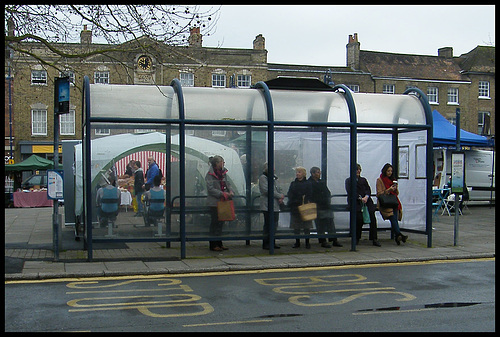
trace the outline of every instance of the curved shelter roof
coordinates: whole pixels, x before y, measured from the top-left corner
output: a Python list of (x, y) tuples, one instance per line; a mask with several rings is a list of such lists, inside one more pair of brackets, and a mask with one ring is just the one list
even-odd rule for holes
[[(272, 101), (273, 116), (269, 116), (265, 98), (261, 90), (239, 89), (231, 88), (227, 89), (200, 87), (182, 87), (184, 110), (184, 118), (186, 122), (211, 120), (226, 121), (249, 121), (266, 123), (272, 119), (275, 123), (337, 123), (346, 124), (352, 122), (348, 104), (344, 95), (331, 89), (314, 88), (310, 90), (296, 90), (274, 89), (283, 87), (281, 82), (276, 82), (278, 86), (271, 85), (269, 90)], [(172, 86), (149, 86), (113, 85), (91, 84), (90, 88), (91, 102), (91, 117), (115, 118), (168, 119), (179, 119), (179, 101)], [(429, 123), (426, 119), (424, 107), (417, 96), (404, 94), (396, 95), (361, 93), (350, 93), (355, 103), (356, 122), (378, 127), (385, 125), (425, 125)]]

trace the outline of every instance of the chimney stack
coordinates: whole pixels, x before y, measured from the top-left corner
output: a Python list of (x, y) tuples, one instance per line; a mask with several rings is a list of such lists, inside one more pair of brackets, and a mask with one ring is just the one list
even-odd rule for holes
[(438, 49), (438, 56), (441, 57), (448, 58), (452, 58), (453, 56), (453, 48), (451, 47), (443, 47)]
[(253, 42), (253, 49), (258, 50), (265, 50), (265, 38), (261, 35), (263, 34), (258, 34)]
[(200, 32), (200, 27), (194, 27), (190, 29), (189, 44), (189, 46), (194, 47), (202, 47), (202, 36)]
[(358, 41), (358, 37), (357, 33), (354, 33), (354, 35), (349, 35), (348, 42), (346, 46), (347, 50), (346, 62), (348, 67), (352, 68), (354, 70), (359, 70), (360, 62), (360, 44)]
[(91, 30), (87, 30), (87, 25), (84, 25), (84, 29), (81, 32), (80, 36), (81, 44), (86, 44), (88, 45), (92, 43), (92, 34)]

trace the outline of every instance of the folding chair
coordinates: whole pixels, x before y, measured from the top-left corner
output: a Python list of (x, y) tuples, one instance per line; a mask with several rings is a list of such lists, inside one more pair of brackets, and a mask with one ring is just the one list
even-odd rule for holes
[(104, 188), (103, 197), (101, 200), (100, 215), (99, 224), (104, 223), (103, 224), (108, 226), (108, 237), (113, 236), (113, 227), (118, 227), (115, 224), (116, 218), (118, 214), (119, 210), (119, 203), (120, 201), (117, 196), (117, 191), (119, 190), (115, 187), (111, 189)]
[(144, 219), (145, 226), (147, 227), (151, 225), (158, 226), (158, 236), (162, 236), (162, 226), (161, 221), (159, 224), (159, 220), (163, 219), (164, 215), (165, 207), (164, 203), (165, 201), (163, 191), (155, 191), (150, 189), (151, 197), (145, 204)]

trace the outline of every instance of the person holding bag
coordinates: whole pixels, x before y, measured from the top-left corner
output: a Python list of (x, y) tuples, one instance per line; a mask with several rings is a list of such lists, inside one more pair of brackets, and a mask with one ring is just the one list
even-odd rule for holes
[[(398, 222), (402, 220), (402, 207), (401, 203), (397, 197), (399, 193), (397, 182), (394, 176), (394, 171), (393, 167), (390, 163), (386, 163), (383, 167), (379, 178), (378, 177), (376, 182), (377, 198), (377, 206), (384, 220), (389, 220), (393, 231), (395, 235), (395, 241), (399, 246), (401, 241), (406, 242), (408, 236), (403, 235), (400, 230)], [(394, 205), (384, 204), (382, 201), (385, 196), (394, 195), (397, 201)]]
[[(314, 220), (316, 225), (317, 233), (320, 234), (326, 234), (335, 235), (336, 231), (334, 221), (334, 214), (330, 207), (331, 201), (331, 193), (325, 180), (321, 179), (321, 170), (319, 167), (313, 166), (310, 170), (311, 177), (308, 179), (311, 183), (312, 187), (312, 201), (317, 204), (317, 218)], [(328, 242), (326, 238), (318, 238), (318, 242), (325, 248), (331, 248), (332, 246), (342, 247), (337, 238), (328, 238)], [(327, 243), (332, 242), (332, 244)]]
[[(367, 179), (361, 176), (362, 169), (360, 164), (357, 164), (356, 179), (356, 190), (357, 194), (356, 211), (356, 243), (358, 244), (362, 234), (362, 228), (365, 222), (370, 224), (369, 240), (372, 240), (374, 246), (381, 246), (377, 238), (377, 223), (375, 214), (376, 208), (371, 197), (371, 189)], [(349, 176), (345, 181), (345, 189), (347, 193), (347, 201), (350, 208), (350, 200), (351, 180)], [(366, 213), (368, 213), (368, 219), (365, 220)]]
[[(234, 193), (228, 180), (227, 175), (228, 170), (224, 166), (224, 160), (220, 155), (216, 155), (209, 158), (209, 170), (205, 176), (205, 180), (207, 188), (207, 194), (206, 205), (210, 207), (211, 222), (210, 225), (210, 236), (218, 236), (222, 235), (222, 229), (224, 222), (219, 220), (218, 215), (217, 202), (225, 200), (231, 200), (234, 195)], [(223, 245), (221, 240), (212, 241), (211, 239), (209, 246), (210, 250), (217, 251), (227, 250), (228, 248)]]
[[(288, 205), (290, 208), (290, 226), (293, 230), (295, 235), (299, 235), (302, 228), (305, 235), (309, 235), (312, 227), (312, 221), (302, 221), (298, 207), (304, 204), (312, 202), (312, 185), (306, 178), (306, 169), (303, 167), (298, 167), (295, 169), (296, 173), (296, 179), (291, 182), (287, 195), (288, 199)], [(300, 248), (300, 239), (296, 239), (296, 242), (292, 248)], [(305, 240), (307, 250), (311, 248), (308, 237)]]

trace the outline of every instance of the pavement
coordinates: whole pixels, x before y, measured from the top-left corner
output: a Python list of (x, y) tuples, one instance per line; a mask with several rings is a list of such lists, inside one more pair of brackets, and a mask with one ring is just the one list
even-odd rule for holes
[(247, 245), (245, 240), (223, 241), (229, 250), (219, 252), (209, 251), (207, 241), (187, 241), (186, 246), (186, 259), (180, 259), (180, 242), (172, 242), (169, 248), (162, 242), (93, 243), (93, 260), (88, 262), (87, 252), (83, 247), (83, 240), (76, 241), (72, 227), (62, 226), (62, 246), (59, 252), (59, 259), (55, 261), (52, 240), (52, 208), (5, 208), (5, 280), (40, 280), (58, 278), (72, 278), (141, 275), (150, 275), (272, 269), (390, 263), (422, 261), (491, 258), (495, 258), (495, 205), (482, 204), (469, 206), (469, 210), (459, 217), (458, 226), (458, 235), (455, 239), (455, 216), (437, 215), (433, 219), (432, 247), (427, 247), (427, 235), (407, 232), (410, 238), (399, 246), (390, 238), (390, 231), (381, 231), (377, 234), (382, 247), (373, 246), (366, 231), (355, 251), (351, 251), (351, 239), (348, 237), (338, 238), (343, 247), (322, 248), (316, 239), (311, 239), (311, 249), (306, 249), (302, 239), (302, 248), (292, 248), (295, 239), (283, 239), (277, 240), (282, 249), (276, 249), (272, 256), (267, 250), (263, 250), (261, 240), (251, 240)]

